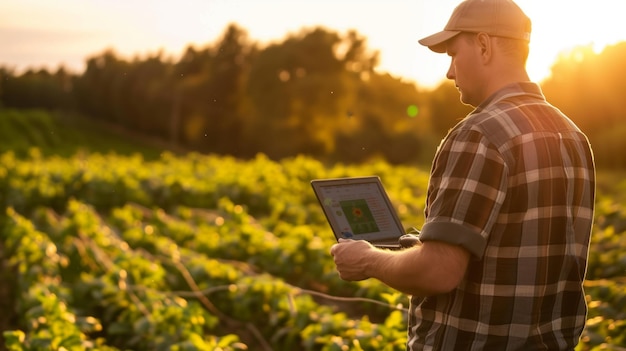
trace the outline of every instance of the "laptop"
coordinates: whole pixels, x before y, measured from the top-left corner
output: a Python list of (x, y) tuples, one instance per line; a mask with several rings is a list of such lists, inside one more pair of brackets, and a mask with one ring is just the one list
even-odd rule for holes
[(314, 191), (333, 232), (337, 240), (341, 238), (360, 240), (365, 240), (380, 248), (396, 249), (400, 248), (399, 238), (405, 234), (404, 230), (397, 214), (378, 176), (367, 176), (363, 177), (355, 177), (311, 180), (311, 184)]

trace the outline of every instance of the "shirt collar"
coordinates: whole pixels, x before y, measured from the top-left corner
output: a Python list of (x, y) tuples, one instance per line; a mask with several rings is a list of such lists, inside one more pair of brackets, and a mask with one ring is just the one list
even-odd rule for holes
[(545, 100), (544, 96), (539, 85), (533, 82), (517, 82), (504, 86), (482, 102), (474, 111), (474, 113), (479, 112), (488, 108), (489, 106), (507, 98), (520, 96), (524, 95), (529, 96), (534, 96), (539, 99)]

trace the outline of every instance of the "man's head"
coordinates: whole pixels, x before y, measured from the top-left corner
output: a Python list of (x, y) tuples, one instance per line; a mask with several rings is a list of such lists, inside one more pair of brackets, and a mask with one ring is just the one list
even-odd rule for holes
[(525, 69), (531, 28), (530, 20), (516, 4), (510, 0), (464, 0), (454, 11), (444, 30), (422, 39), (418, 42), (439, 53), (447, 53), (452, 59), (446, 77), (454, 81), (460, 92), (462, 102), (475, 107), (497, 90), (510, 83), (529, 80)]
[(465, 0), (456, 7), (451, 16), (443, 31), (434, 34), (419, 40), (419, 43), (438, 53), (442, 53), (446, 52), (446, 42), (457, 35), (463, 32), (474, 33), (479, 33), (483, 32), (492, 36), (530, 41), (531, 29), (531, 21), (517, 5), (512, 0)]

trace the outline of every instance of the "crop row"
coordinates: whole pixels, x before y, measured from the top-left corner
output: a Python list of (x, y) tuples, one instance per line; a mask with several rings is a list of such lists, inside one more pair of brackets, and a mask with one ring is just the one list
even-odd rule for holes
[[(53, 349), (144, 350), (243, 350), (404, 350), (407, 297), (373, 280), (349, 284), (339, 279), (328, 251), (334, 240), (309, 186), (310, 179), (373, 174), (380, 175), (405, 224), (420, 226), (428, 174), (416, 168), (392, 166), (380, 161), (358, 166), (342, 165), (326, 166), (304, 156), (275, 163), (261, 155), (250, 161), (195, 154), (185, 156), (163, 155), (159, 161), (146, 161), (139, 156), (84, 154), (70, 158), (42, 157), (33, 149), (29, 159), (20, 159), (9, 153), (0, 155), (0, 205), (7, 210), (0, 214), (0, 258), (13, 270), (13, 329), (3, 333), (8, 350), (35, 350), (47, 342)], [(600, 193), (586, 287), (590, 309), (589, 322), (578, 351), (626, 347), (624, 319), (626, 308), (626, 272), (624, 228), (626, 217), (623, 205)]]
[[(242, 253), (225, 251), (219, 254), (233, 259), (212, 258), (209, 253), (220, 246), (220, 240), (207, 235), (206, 240), (189, 240), (176, 243), (167, 233), (182, 237), (189, 233), (175, 220), (157, 210), (154, 216), (144, 208), (129, 205), (112, 211), (111, 218), (106, 221), (87, 204), (71, 201), (66, 212), (60, 216), (47, 207), (36, 210), (30, 221), (9, 208), (7, 224), (3, 232), (7, 250), (20, 278), (17, 315), (23, 315), (26, 332), (20, 330), (5, 333), (8, 347), (34, 350), (47, 342), (55, 349), (77, 350), (89, 345), (89, 349), (182, 350), (213, 350), (219, 347), (225, 350), (251, 349), (310, 350), (324, 349), (324, 344), (335, 345), (364, 343), (367, 350), (384, 343), (388, 350), (401, 349), (404, 335), (402, 314), (394, 311), (381, 326), (372, 322), (366, 317), (354, 319), (315, 302), (311, 295), (277, 277), (259, 270), (259, 266), (235, 258)], [(64, 326), (77, 320), (83, 321), (70, 328)], [(239, 336), (228, 331), (236, 331), (246, 339), (244, 343)], [(242, 211), (233, 205), (234, 213)]]

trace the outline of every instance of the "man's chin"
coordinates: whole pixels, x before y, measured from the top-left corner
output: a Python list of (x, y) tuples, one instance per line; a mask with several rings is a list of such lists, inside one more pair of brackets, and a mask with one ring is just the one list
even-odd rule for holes
[(465, 105), (474, 106), (470, 101), (463, 96), (463, 94), (461, 94), (460, 97), (460, 102)]
[(462, 104), (474, 107), (478, 106), (479, 102), (478, 104), (465, 94), (463, 92), (460, 88), (456, 87), (459, 91), (460, 97), (460, 101)]

